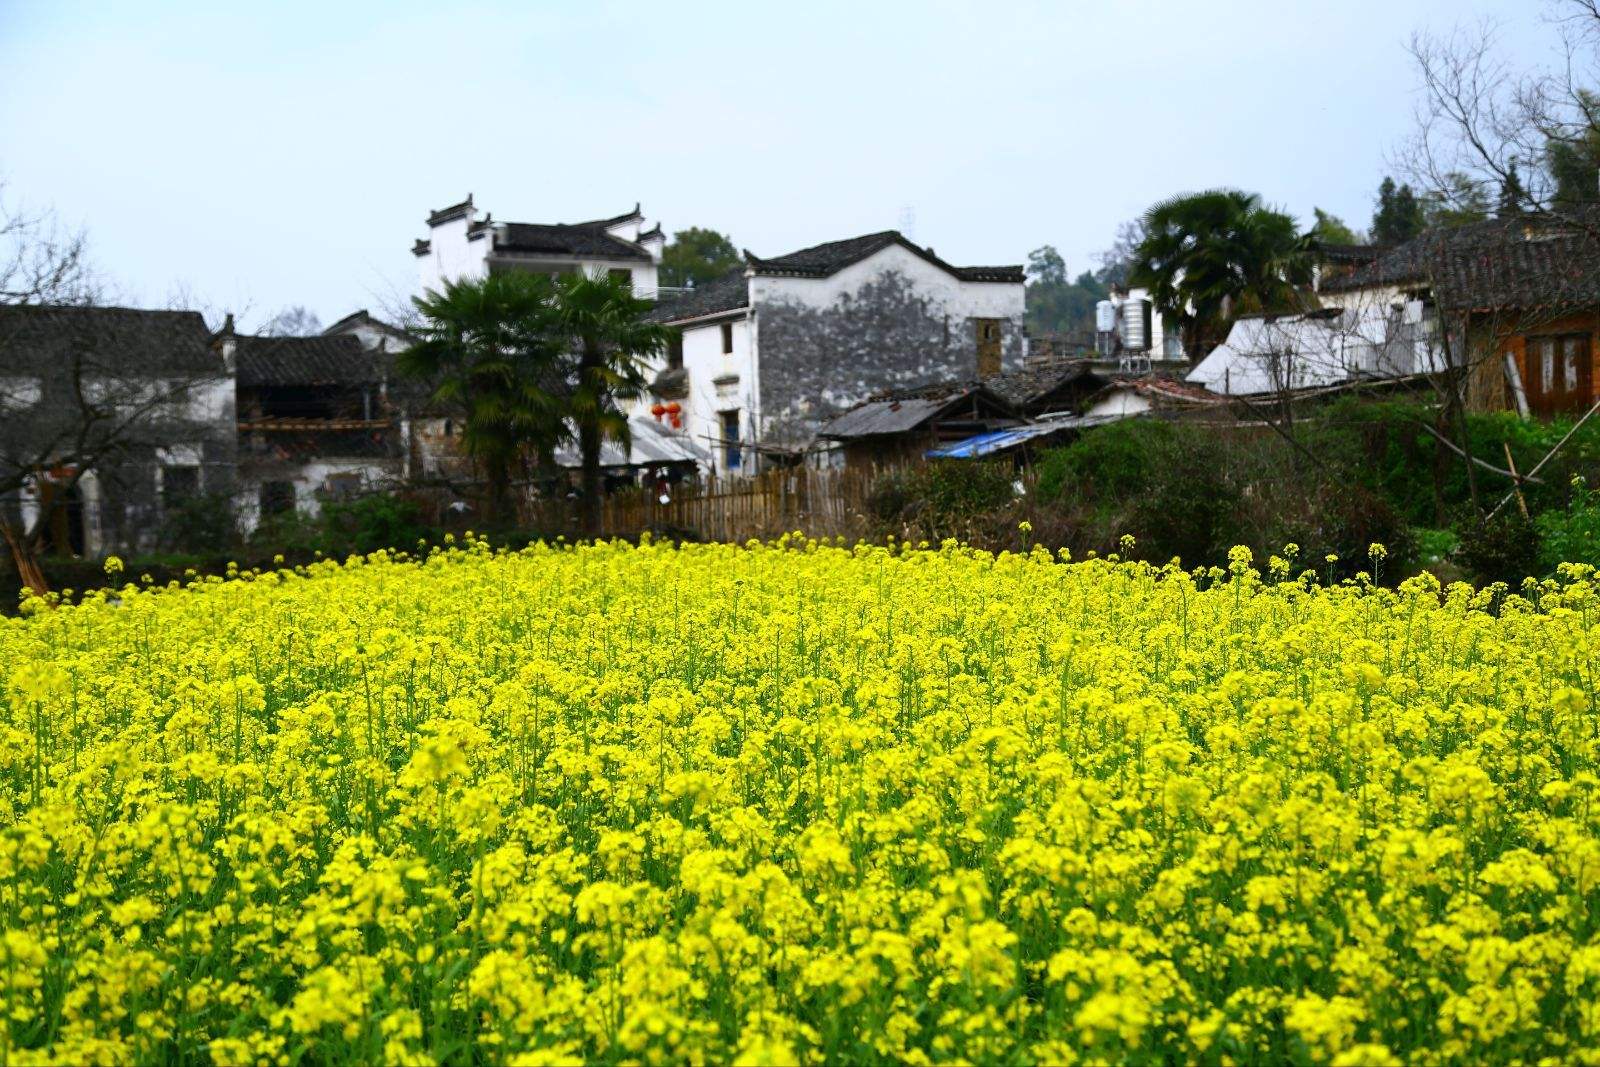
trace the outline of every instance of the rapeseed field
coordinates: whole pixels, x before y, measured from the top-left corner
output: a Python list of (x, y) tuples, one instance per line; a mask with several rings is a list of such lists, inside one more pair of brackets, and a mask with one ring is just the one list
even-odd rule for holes
[(833, 545), (792, 537), (767, 545), (540, 546), (504, 553), (473, 540), (413, 561), (384, 555), (155, 591), (135, 585), (0, 622), (0, 1060), (7, 1062), (1106, 1062), (1600, 1061), (1600, 790), (1594, 672), (1600, 620), (1589, 571), (1501, 596), (1414, 578), (1392, 591), (1360, 579), (1327, 588), (1289, 557), (1206, 572), (963, 549)]

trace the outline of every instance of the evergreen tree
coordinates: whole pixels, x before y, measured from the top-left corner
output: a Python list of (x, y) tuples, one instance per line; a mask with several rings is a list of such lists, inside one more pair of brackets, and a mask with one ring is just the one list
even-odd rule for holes
[(1409, 184), (1396, 185), (1392, 177), (1386, 176), (1380, 185), (1371, 229), (1373, 242), (1382, 245), (1396, 245), (1408, 240), (1420, 233), (1426, 226), (1423, 206)]
[(1409, 184), (1396, 185), (1392, 178), (1386, 177), (1380, 185), (1377, 208), (1373, 219), (1372, 230), (1374, 243), (1388, 245), (1399, 244), (1419, 234), (1426, 226), (1423, 205)]
[(1528, 195), (1520, 179), (1515, 161), (1511, 161), (1505, 177), (1502, 181), (1496, 213), (1499, 218), (1511, 218), (1524, 213)]

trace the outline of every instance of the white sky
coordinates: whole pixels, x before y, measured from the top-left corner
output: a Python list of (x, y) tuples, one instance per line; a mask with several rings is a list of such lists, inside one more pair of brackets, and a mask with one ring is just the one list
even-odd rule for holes
[(98, 260), (130, 301), (162, 305), (177, 291), (254, 323), (287, 305), (306, 304), (328, 322), (415, 284), (410, 248), (428, 211), (474, 193), (477, 204), (505, 221), (560, 222), (618, 214), (637, 202), (668, 229), (709, 225), (762, 256), (899, 225), (913, 211), (915, 238), (956, 263), (1019, 263), (1037, 245), (1055, 243), (1076, 275), (1112, 239), (1116, 226), (1167, 194), (1223, 184), (1246, 188), (1306, 219), (1315, 204), (1365, 227), (1386, 160), (1410, 128), (1414, 76), (1403, 46), (1410, 33), (1486, 16), (1498, 20), (1509, 58), (1526, 67), (1554, 58), (1540, 0), (1349, 0), (1335, 5), (1278, 0), (979, 3), (915, 2), (691, 3), (159, 3), (0, 0), (0, 170), (9, 196), (87, 226)]

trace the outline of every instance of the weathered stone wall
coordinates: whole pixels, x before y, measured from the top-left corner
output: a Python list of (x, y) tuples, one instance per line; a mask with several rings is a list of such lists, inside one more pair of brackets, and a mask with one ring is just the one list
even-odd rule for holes
[(818, 283), (795, 279), (786, 287), (765, 279), (765, 299), (758, 300), (756, 322), (759, 363), (759, 401), (764, 441), (794, 447), (810, 440), (820, 425), (875, 393), (936, 381), (972, 380), (979, 374), (975, 319), (992, 318), (1002, 321), (1002, 365), (1007, 371), (1020, 366), (1023, 356), (1022, 285), (962, 283), (919, 261), (915, 264), (898, 263), (831, 284), (819, 294)]

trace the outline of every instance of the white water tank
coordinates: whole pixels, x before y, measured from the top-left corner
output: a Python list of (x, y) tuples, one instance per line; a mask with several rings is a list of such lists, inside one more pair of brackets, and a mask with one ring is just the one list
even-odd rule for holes
[(1096, 321), (1096, 331), (1101, 334), (1110, 333), (1116, 330), (1117, 312), (1116, 305), (1110, 300), (1101, 300), (1096, 303), (1095, 311)]

